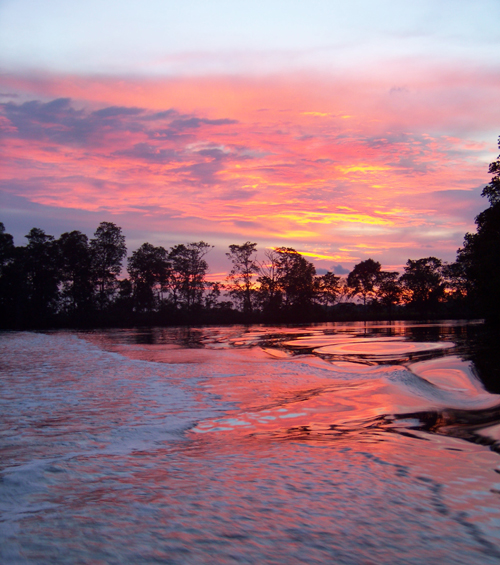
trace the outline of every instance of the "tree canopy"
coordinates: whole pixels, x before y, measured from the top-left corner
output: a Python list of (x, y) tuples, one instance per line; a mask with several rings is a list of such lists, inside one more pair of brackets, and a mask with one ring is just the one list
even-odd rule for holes
[(139, 247), (128, 259), (128, 271), (133, 288), (134, 306), (138, 311), (149, 311), (154, 310), (161, 300), (162, 291), (166, 288), (171, 266), (169, 260), (167, 250), (161, 246), (157, 247), (151, 244), (146, 242)]
[(403, 297), (406, 302), (413, 305), (422, 312), (428, 311), (431, 307), (436, 307), (439, 302), (444, 298), (446, 288), (442, 270), (444, 265), (441, 260), (434, 257), (428, 257), (416, 260), (408, 260), (404, 273), (401, 277), (401, 282), (403, 286)]
[[(487, 198), (491, 206), (497, 205), (500, 201), (500, 154), (495, 162), (490, 163), (489, 167), (488, 172), (493, 175), (490, 181), (484, 188), (482, 192), (482, 196)], [(498, 146), (500, 150), (500, 136), (498, 140)]]
[(493, 176), (489, 184), (484, 188), (482, 195), (488, 199), (490, 206), (479, 214), (475, 220), (477, 228), (476, 233), (466, 233), (463, 246), (457, 253), (457, 262), (460, 266), (465, 288), (469, 301), (476, 305), (486, 317), (493, 320), (500, 321), (500, 154), (498, 159), (489, 165), (489, 171)]
[(352, 290), (352, 296), (360, 295), (362, 297), (364, 305), (366, 306), (367, 298), (374, 296), (375, 285), (378, 281), (381, 268), (381, 264), (370, 258), (357, 264), (349, 274), (347, 279), (347, 283)]
[(92, 254), (92, 271), (97, 289), (97, 300), (102, 310), (111, 299), (116, 289), (117, 278), (121, 271), (122, 266), (122, 262), (125, 257), (127, 252), (125, 242), (125, 237), (122, 233), (121, 228), (110, 222), (102, 222), (94, 233), (94, 237), (90, 242), (90, 246)]
[(202, 304), (204, 291), (206, 288), (206, 283), (205, 279), (208, 268), (208, 264), (204, 258), (212, 246), (202, 241), (192, 243), (175, 245), (171, 250), (169, 254), (169, 258), (172, 267), (171, 276), (171, 288), (173, 291), (173, 297), (175, 305), (184, 307), (189, 311), (195, 310), (200, 308)]
[(232, 268), (227, 278), (229, 285), (229, 293), (237, 302), (241, 304), (244, 312), (248, 314), (252, 312), (254, 304), (255, 290), (254, 279), (259, 271), (259, 267), (256, 257), (257, 244), (248, 241), (241, 245), (233, 244), (229, 246), (230, 252), (226, 254), (232, 264)]

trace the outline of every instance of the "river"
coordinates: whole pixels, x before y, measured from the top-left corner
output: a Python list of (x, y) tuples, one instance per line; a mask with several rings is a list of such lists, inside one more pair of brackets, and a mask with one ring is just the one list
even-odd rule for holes
[(0, 334), (0, 561), (5, 564), (282, 564), (500, 564), (500, 391), (494, 388), (495, 377), (485, 377), (484, 329), (480, 323), (445, 322), (432, 324), (394, 323), (338, 324), (292, 327), (234, 327), (123, 329), (88, 332), (4, 332)]

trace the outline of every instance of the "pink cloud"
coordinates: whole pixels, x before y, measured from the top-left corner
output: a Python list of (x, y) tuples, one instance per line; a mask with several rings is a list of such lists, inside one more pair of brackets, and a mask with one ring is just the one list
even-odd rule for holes
[(267, 78), (207, 77), (151, 80), (44, 76), (37, 77), (5, 76), (6, 88), (18, 90), (19, 97), (0, 107), (0, 126), (3, 132), (1, 190), (45, 206), (129, 215), (156, 229), (175, 229), (188, 234), (215, 234), (222, 239), (257, 239), (263, 242), (293, 245), (353, 263), (371, 254), (392, 264), (403, 264), (409, 256), (442, 255), (451, 258), (465, 231), (473, 227), (473, 210), (480, 209), (479, 187), (487, 182), (485, 157), (495, 146), (495, 136), (487, 146), (482, 140), (499, 118), (494, 96), (498, 96), (499, 82), (488, 70), (475, 71), (473, 78), (463, 70), (436, 71), (432, 74), (402, 72), (398, 86), (382, 74), (362, 76), (328, 77), (317, 75), (272, 76)]

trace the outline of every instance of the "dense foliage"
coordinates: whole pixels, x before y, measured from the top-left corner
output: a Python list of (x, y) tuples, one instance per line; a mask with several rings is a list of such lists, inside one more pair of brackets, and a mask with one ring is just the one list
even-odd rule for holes
[(208, 264), (205, 258), (212, 247), (203, 241), (176, 245), (169, 249), (145, 242), (127, 258), (128, 278), (121, 278), (126, 254), (125, 240), (121, 228), (109, 222), (102, 222), (91, 240), (79, 231), (64, 233), (57, 239), (34, 227), (27, 235), (28, 244), (23, 247), (15, 247), (13, 240), (0, 223), (0, 312), (3, 328), (156, 324), (314, 321), (385, 316), (439, 316), (452, 300), (458, 304), (451, 279), (445, 279), (442, 262), (432, 257), (409, 262), (403, 275), (382, 270), (379, 263), (369, 259), (357, 264), (346, 279), (330, 272), (318, 276), (313, 264), (293, 248), (281, 247), (266, 251), (262, 262), (257, 259), (257, 243), (231, 244), (227, 255), (233, 267), (224, 282), (207, 282)]
[(489, 165), (489, 171), (493, 176), (489, 184), (483, 189), (482, 196), (488, 199), (490, 206), (476, 217), (477, 232), (473, 234), (469, 233), (465, 235), (463, 248), (458, 250), (457, 263), (459, 267), (459, 274), (469, 301), (473, 304), (474, 308), (484, 313), (487, 318), (498, 323), (500, 319), (500, 154), (497, 160)]
[(168, 250), (145, 242), (127, 258), (128, 278), (123, 278), (123, 264), (127, 251), (121, 228), (110, 222), (101, 222), (91, 239), (79, 231), (64, 233), (57, 239), (36, 227), (26, 235), (27, 245), (16, 248), (12, 237), (0, 222), (0, 318), (2, 328), (29, 328), (59, 326), (86, 326), (148, 324), (327, 321), (336, 319), (425, 318), (484, 316), (498, 322), (500, 318), (500, 156), (488, 169), (494, 176), (482, 192), (491, 205), (476, 217), (477, 233), (466, 234), (463, 247), (459, 249), (456, 263), (448, 264), (433, 256), (408, 261), (402, 274), (383, 270), (380, 263), (369, 258), (357, 264), (345, 279), (330, 272), (318, 276), (313, 264), (293, 248), (279, 247), (265, 251), (263, 261), (257, 259), (257, 243), (231, 244), (227, 256), (233, 266), (224, 282), (207, 282), (208, 265), (206, 257), (212, 246), (202, 241), (175, 245)]

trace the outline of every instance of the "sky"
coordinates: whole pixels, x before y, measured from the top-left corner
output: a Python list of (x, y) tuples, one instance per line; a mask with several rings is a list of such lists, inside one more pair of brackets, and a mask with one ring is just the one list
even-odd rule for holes
[(33, 226), (55, 236), (77, 229), (91, 236), (101, 221), (116, 222), (126, 235), (129, 254), (146, 241), (163, 247), (203, 240), (214, 246), (208, 257), (213, 280), (223, 278), (230, 267), (225, 254), (232, 243), (256, 242), (260, 251), (279, 246), (293, 247), (314, 263), (319, 272), (347, 273), (358, 262), (371, 257), (388, 270), (402, 270), (407, 260), (430, 256), (453, 261), (467, 231), (474, 231), (474, 218), (488, 203), (479, 194), (490, 178), (487, 165), (497, 157), (500, 127), (500, 3), (496, 0), (423, 0), (413, 3), (390, 0), (338, 0), (170, 1), (89, 0), (77, 3), (59, 0), (0, 0), (0, 220), (19, 246)]

